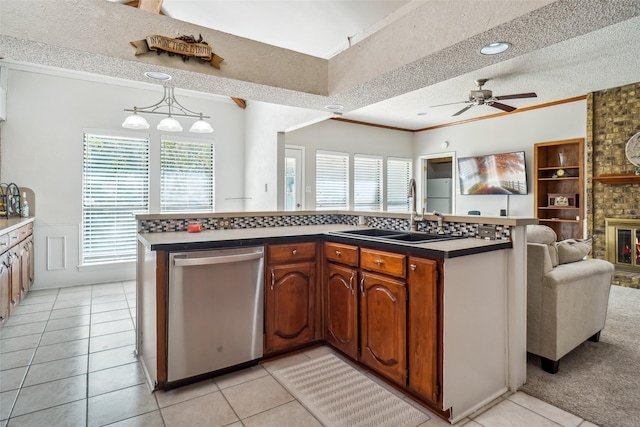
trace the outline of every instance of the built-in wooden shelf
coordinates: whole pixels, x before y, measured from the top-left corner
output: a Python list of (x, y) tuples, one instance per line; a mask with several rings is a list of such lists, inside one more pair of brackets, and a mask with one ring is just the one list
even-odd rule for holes
[(604, 184), (629, 184), (640, 183), (640, 175), (636, 175), (632, 173), (626, 174), (603, 174), (593, 178), (593, 180), (600, 182)]

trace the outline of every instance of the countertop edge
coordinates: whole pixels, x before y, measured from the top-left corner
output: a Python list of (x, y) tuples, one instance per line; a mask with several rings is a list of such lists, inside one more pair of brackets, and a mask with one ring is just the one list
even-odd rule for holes
[(417, 244), (405, 242), (394, 242), (360, 236), (342, 236), (331, 234), (331, 232), (362, 228), (357, 226), (338, 225), (308, 226), (274, 227), (259, 229), (209, 230), (198, 233), (178, 232), (156, 233), (139, 233), (137, 238), (149, 251), (181, 251), (200, 250), (261, 245), (271, 243), (293, 243), (313, 239), (321, 239), (366, 246), (383, 250), (398, 250), (411, 254), (441, 258), (450, 258), (512, 248), (512, 242), (503, 240), (488, 240), (472, 238), (466, 238)]
[(0, 219), (0, 235), (5, 234), (19, 228), (24, 225), (34, 222), (35, 217), (26, 217), (28, 218), (20, 217), (13, 217), (9, 218), (4, 218)]

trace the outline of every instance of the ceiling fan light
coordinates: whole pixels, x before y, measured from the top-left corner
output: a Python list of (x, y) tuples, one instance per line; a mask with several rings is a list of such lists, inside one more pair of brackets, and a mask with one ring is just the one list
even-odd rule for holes
[(148, 129), (150, 126), (144, 117), (140, 116), (134, 112), (134, 113), (125, 118), (124, 122), (122, 124), (122, 128), (135, 129)]
[(212, 133), (214, 130), (210, 124), (204, 120), (200, 119), (193, 123), (193, 124), (189, 131), (195, 133)]
[(183, 129), (179, 122), (175, 119), (170, 116), (169, 116), (165, 118), (158, 124), (157, 129), (159, 130), (171, 132), (179, 132), (183, 130)]
[(480, 53), (484, 55), (492, 55), (499, 54), (504, 52), (510, 48), (510, 44), (506, 42), (495, 42), (484, 46), (480, 49)]

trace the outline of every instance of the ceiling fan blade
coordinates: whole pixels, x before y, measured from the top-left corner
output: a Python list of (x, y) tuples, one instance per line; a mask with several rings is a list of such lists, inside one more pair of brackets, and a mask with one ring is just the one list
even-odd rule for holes
[(500, 109), (504, 111), (509, 112), (516, 110), (516, 107), (514, 107), (504, 104), (498, 102), (494, 102), (489, 105), (491, 106)]
[(464, 103), (468, 103), (470, 101), (460, 101), (458, 102), (449, 103), (434, 105), (430, 106), (427, 108), (431, 108), (444, 106), (458, 104)]
[(537, 94), (532, 92), (533, 93), (526, 93), (507, 95), (499, 96), (495, 97), (495, 99), (500, 100), (519, 99), (524, 98), (530, 98), (537, 97)]
[(474, 106), (473, 102), (472, 104), (469, 105), (465, 107), (459, 111), (452, 115), (453, 116), (457, 116), (465, 112)]

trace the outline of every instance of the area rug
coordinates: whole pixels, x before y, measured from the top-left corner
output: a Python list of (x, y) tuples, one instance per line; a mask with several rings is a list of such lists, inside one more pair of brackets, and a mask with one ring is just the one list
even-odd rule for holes
[(312, 413), (327, 427), (366, 427), (414, 427), (428, 420), (429, 416), (375, 382), (335, 355), (330, 354), (274, 372), (276, 379), (286, 388)]
[(605, 327), (601, 333), (600, 342), (596, 343), (588, 341), (580, 345), (560, 360), (559, 372), (552, 375), (541, 370), (539, 357), (528, 354), (527, 366), (527, 383), (519, 390), (603, 427), (640, 427), (640, 290), (612, 285)]

